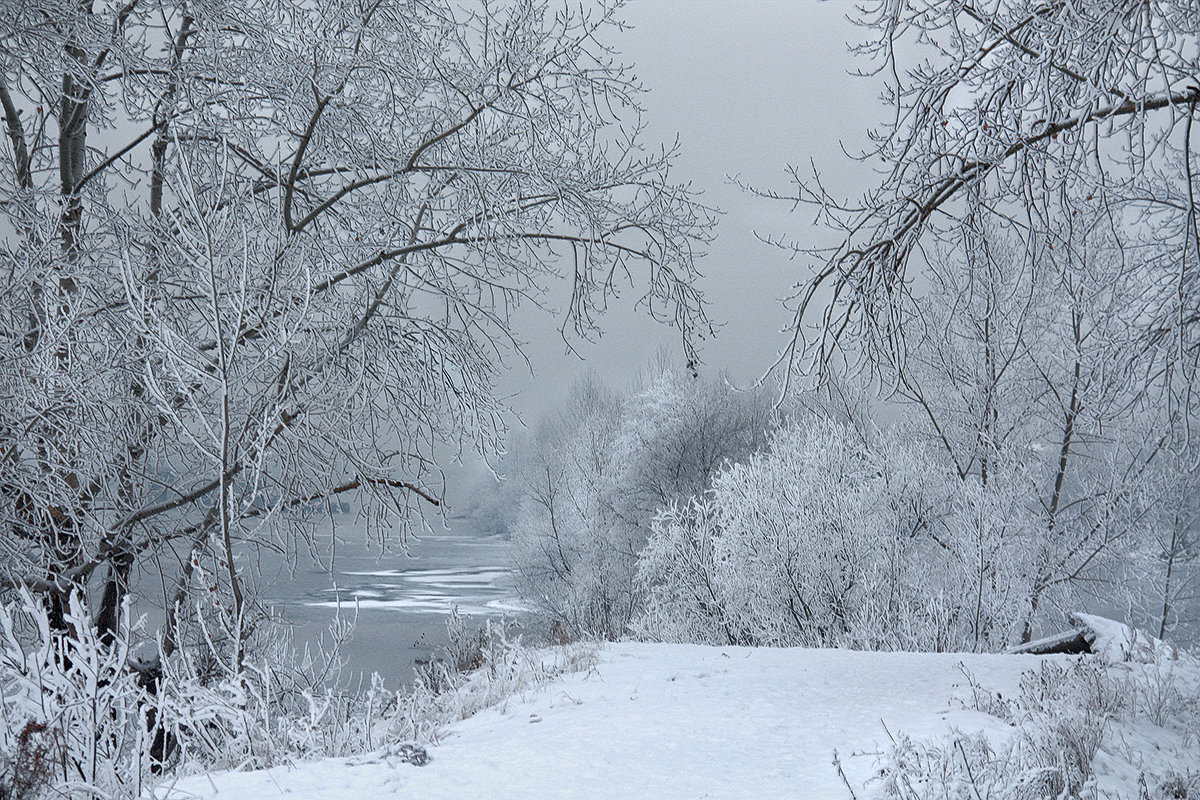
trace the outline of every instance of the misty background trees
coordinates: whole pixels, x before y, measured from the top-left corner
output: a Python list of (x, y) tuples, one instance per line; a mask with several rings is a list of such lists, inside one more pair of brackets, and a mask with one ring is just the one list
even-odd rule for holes
[(638, 562), (658, 511), (706, 492), (719, 469), (728, 461), (743, 459), (761, 447), (776, 415), (767, 392), (736, 392), (722, 379), (703, 380), (661, 365), (623, 392), (604, 386), (594, 376), (574, 384), (564, 409), (542, 422), (506, 463), (515, 496), (508, 528), (520, 591), (560, 636), (572, 638), (587, 634), (619, 638), (643, 606), (646, 588), (637, 581)]

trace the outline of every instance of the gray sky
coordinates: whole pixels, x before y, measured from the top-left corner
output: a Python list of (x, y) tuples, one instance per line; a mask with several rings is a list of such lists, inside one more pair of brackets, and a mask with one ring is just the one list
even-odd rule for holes
[[(718, 225), (716, 242), (700, 265), (713, 319), (724, 324), (716, 339), (705, 343), (702, 354), (706, 373), (728, 370), (737, 381), (752, 381), (769, 367), (786, 340), (780, 331), (791, 319), (780, 300), (804, 274), (802, 262), (755, 239), (754, 232), (781, 234), (800, 240), (811, 238), (812, 211), (790, 214), (788, 204), (754, 197), (727, 182), (727, 175), (737, 175), (757, 185), (787, 190), (786, 164), (815, 160), (828, 184), (861, 189), (864, 167), (846, 162), (839, 141), (853, 152), (864, 140), (863, 130), (881, 120), (876, 83), (847, 73), (859, 65), (848, 52), (847, 41), (859, 41), (864, 33), (844, 18), (854, 7), (849, 1), (633, 0), (623, 15), (634, 27), (612, 39), (649, 92), (644, 100), (650, 124), (647, 142), (672, 142), (678, 134), (683, 151), (673, 178), (703, 190), (703, 201), (725, 212)], [(585, 360), (563, 354), (563, 343), (550, 328), (545, 333), (527, 326), (523, 331), (537, 376), (518, 368), (503, 382), (504, 391), (519, 393), (513, 404), (528, 425), (560, 401), (574, 378), (590, 370), (619, 387), (661, 346), (678, 353), (676, 332), (627, 311), (638, 295), (630, 290), (603, 320), (603, 340), (579, 348)]]

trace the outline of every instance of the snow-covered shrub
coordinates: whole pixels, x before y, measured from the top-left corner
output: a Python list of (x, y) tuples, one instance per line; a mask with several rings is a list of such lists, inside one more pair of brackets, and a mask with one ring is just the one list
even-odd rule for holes
[(1024, 674), (1018, 695), (997, 707), (991, 694), (972, 683), (974, 696), (988, 698), (988, 703), (976, 709), (998, 716), (1014, 728), (1011, 738), (997, 742), (981, 734), (957, 734), (943, 741), (919, 742), (900, 734), (893, 742), (879, 771), (883, 797), (901, 800), (976, 800), (981, 796), (1033, 800), (1081, 797), (1084, 790), (1091, 787), (1093, 762), (1112, 719), (1123, 709), (1125, 698), (1121, 688), (1098, 660), (1090, 659), (1063, 665), (1047, 662)]
[(515, 460), (514, 478), (519, 487), (519, 508), (511, 528), (513, 560), (522, 596), (564, 640), (590, 634), (613, 638), (623, 635), (632, 617), (640, 611), (644, 595), (635, 579), (638, 556), (649, 538), (652, 520), (657, 510), (679, 499), (705, 492), (714, 473), (727, 461), (747, 457), (764, 439), (774, 415), (765, 394), (733, 392), (723, 381), (703, 381), (666, 371), (648, 381), (644, 387), (622, 395), (608, 390), (592, 378), (575, 384), (567, 403), (556, 418), (545, 421)]
[[(364, 691), (350, 692), (337, 680), (337, 643), (347, 632), (340, 627), (332, 648), (294, 653), (285, 638), (261, 636), (238, 671), (223, 663), (209, 650), (184, 647), (165, 659), (143, 660), (132, 647), (142, 630), (123, 613), (113, 637), (101, 637), (86, 604), (75, 594), (65, 617), (66, 631), (54, 630), (45, 606), (29, 593), (21, 592), (0, 606), (0, 798), (35, 797), (42, 784), (54, 797), (127, 798), (140, 797), (149, 785), (172, 773), (265, 767), (305, 757), (344, 755), (381, 745), (397, 705), (394, 694), (375, 681)], [(154, 646), (142, 636), (144, 648)]]
[(639, 565), (639, 579), (648, 596), (646, 609), (633, 626), (640, 635), (668, 640), (792, 646), (845, 646), (868, 649), (989, 650), (1007, 645), (1023, 616), (1029, 578), (1023, 568), (1037, 535), (1033, 519), (1024, 511), (1020, 465), (995, 464), (987, 486), (971, 477), (961, 479), (902, 431), (866, 431), (823, 417), (812, 417), (776, 431), (765, 450), (719, 471), (707, 496), (669, 507), (657, 519)]
[(444, 656), (418, 661), (415, 668), (417, 686), (435, 693), (454, 687), (456, 677), (470, 673), (485, 666), (492, 657), (497, 646), (507, 644), (504, 634), (508, 624), (505, 619), (494, 624), (488, 620), (483, 625), (472, 627), (469, 623), (469, 618), (459, 613), (457, 606), (452, 606), (446, 622), (447, 634), (447, 643), (442, 649)]
[(33, 800), (52, 782), (56, 769), (62, 762), (62, 748), (57, 732), (45, 724), (29, 720), (16, 735), (16, 747), (12, 752), (0, 753), (0, 798), (7, 800)]
[(147, 723), (156, 704), (127, 665), (130, 660), (128, 614), (123, 615), (115, 642), (102, 642), (78, 594), (72, 595), (65, 618), (70, 634), (53, 636), (46, 610), (31, 594), (21, 591), (15, 599), (0, 605), (0, 758), (3, 762), (5, 790), (18, 797), (23, 790), (32, 798), (42, 783), (52, 785), (57, 797), (137, 797), (153, 776), (149, 750), (153, 728)]
[(765, 451), (722, 471), (714, 480), (710, 499), (668, 510), (656, 521), (655, 534), (643, 557), (642, 575), (652, 598), (638, 628), (653, 636), (658, 628), (678, 639), (677, 620), (687, 620), (693, 628), (708, 620), (708, 635), (739, 643), (821, 646), (852, 644), (865, 647), (904, 646), (896, 632), (915, 623), (920, 603), (913, 589), (921, 583), (911, 551), (925, 543), (917, 539), (928, 517), (923, 487), (908, 480), (916, 472), (899, 463), (885, 463), (890, 453), (866, 448), (851, 428), (828, 420), (810, 419), (777, 432)]
[(342, 678), (341, 644), (349, 637), (354, 623), (339, 618), (331, 624), (327, 636), (297, 652), (288, 635), (273, 628), (256, 637), (239, 670), (212, 657), (213, 648), (181, 649), (161, 664), (160, 723), (171, 741), (171, 764), (181, 772), (262, 768), (306, 758), (345, 756), (383, 744), (385, 721), (395, 707), (395, 695), (376, 677), (355, 689)]
[(879, 765), (878, 795), (899, 800), (977, 800), (989, 797), (1023, 800), (1089, 798), (1188, 798), (1200, 787), (1200, 776), (1193, 766), (1200, 762), (1200, 742), (1189, 737), (1188, 720), (1200, 681), (1200, 668), (1192, 657), (1182, 652), (1171, 658), (1164, 649), (1150, 663), (1128, 662), (1111, 663), (1103, 654), (1070, 661), (1045, 661), (1023, 675), (1018, 693), (1005, 699), (978, 684), (968, 674), (969, 707), (995, 717), (1010, 726), (1010, 732), (991, 739), (983, 734), (956, 733), (940, 740), (918, 741), (898, 733)]
[[(412, 688), (396, 696), (396, 704), (386, 725), (387, 739), (392, 742), (436, 743), (447, 725), (472, 716), (482, 710), (505, 702), (516, 694), (541, 686), (563, 673), (589, 669), (596, 663), (597, 649), (595, 642), (581, 642), (545, 649), (531, 649), (508, 637), (504, 624), (489, 620), (476, 632), (470, 632), (461, 619), (449, 623), (452, 642), (449, 660), (436, 660), (421, 672)], [(454, 658), (454, 652), (471, 654), (467, 659)], [(456, 628), (462, 643), (454, 644)]]
[(725, 587), (718, 573), (719, 565), (714, 552), (714, 540), (719, 534), (716, 503), (710, 495), (674, 505), (659, 515), (653, 523), (653, 532), (639, 559), (638, 576), (643, 585), (649, 587), (645, 610), (633, 623), (633, 630), (638, 635), (664, 642), (711, 644), (749, 644), (735, 628), (727, 608)]

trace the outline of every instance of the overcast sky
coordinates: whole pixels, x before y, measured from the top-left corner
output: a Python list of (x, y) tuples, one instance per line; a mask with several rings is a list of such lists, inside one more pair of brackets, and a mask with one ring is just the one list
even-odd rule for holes
[[(753, 197), (730, 183), (727, 176), (737, 175), (757, 185), (787, 190), (786, 164), (816, 162), (828, 184), (860, 190), (864, 167), (848, 163), (840, 147), (861, 148), (865, 129), (882, 118), (877, 83), (848, 73), (861, 65), (848, 51), (847, 42), (861, 40), (864, 32), (845, 19), (854, 6), (847, 0), (778, 2), (736, 0), (633, 0), (623, 14), (633, 28), (611, 37), (649, 92), (644, 101), (650, 124), (647, 141), (672, 142), (678, 134), (682, 150), (674, 177), (703, 190), (703, 201), (722, 210), (716, 242), (700, 265), (712, 318), (725, 325), (703, 348), (704, 372), (729, 371), (737, 381), (752, 381), (768, 368), (785, 342), (781, 330), (791, 318), (779, 299), (804, 275), (802, 262), (755, 239), (755, 231), (803, 240), (811, 237), (812, 211), (791, 214), (787, 204)], [(506, 391), (519, 393), (513, 404), (529, 425), (562, 399), (572, 379), (591, 370), (618, 387), (662, 346), (678, 353), (677, 333), (628, 311), (637, 295), (631, 290), (603, 321), (604, 339), (579, 349), (586, 360), (566, 355), (553, 330), (524, 330), (537, 377), (517, 369), (503, 384)]]

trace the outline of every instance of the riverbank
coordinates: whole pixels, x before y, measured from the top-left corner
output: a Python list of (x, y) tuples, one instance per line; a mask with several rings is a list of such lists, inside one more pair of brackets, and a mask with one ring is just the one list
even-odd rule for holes
[[(1195, 663), (1100, 665), (1096, 657), (897, 653), (624, 643), (603, 647), (594, 666), (518, 696), (452, 726), (440, 742), (427, 748), (429, 763), (416, 767), (401, 750), (246, 773), (189, 777), (160, 795), (165, 798), (287, 797), (291, 800), (336, 800), (394, 796), (409, 798), (689, 798), (847, 798), (927, 796), (903, 793), (903, 782), (934, 780), (918, 767), (934, 765), (941, 752), (950, 775), (984, 781), (1009, 743), (1032, 736), (1044, 745), (1045, 731), (1027, 729), (1031, 719), (1049, 729), (1058, 715), (1083, 734), (1097, 719), (1105, 737), (1091, 761), (1096, 773), (1086, 779), (1115, 796), (1136, 798), (1140, 779), (1156, 791), (1175, 778), (1196, 783), (1200, 752), (1194, 702), (1200, 679)], [(1144, 706), (1155, 690), (1177, 704), (1150, 721)], [(1049, 700), (1041, 720), (1019, 707)], [(1100, 693), (1095, 710), (1073, 688)], [(1089, 721), (1075, 718), (1093, 711), (1101, 716)]]

